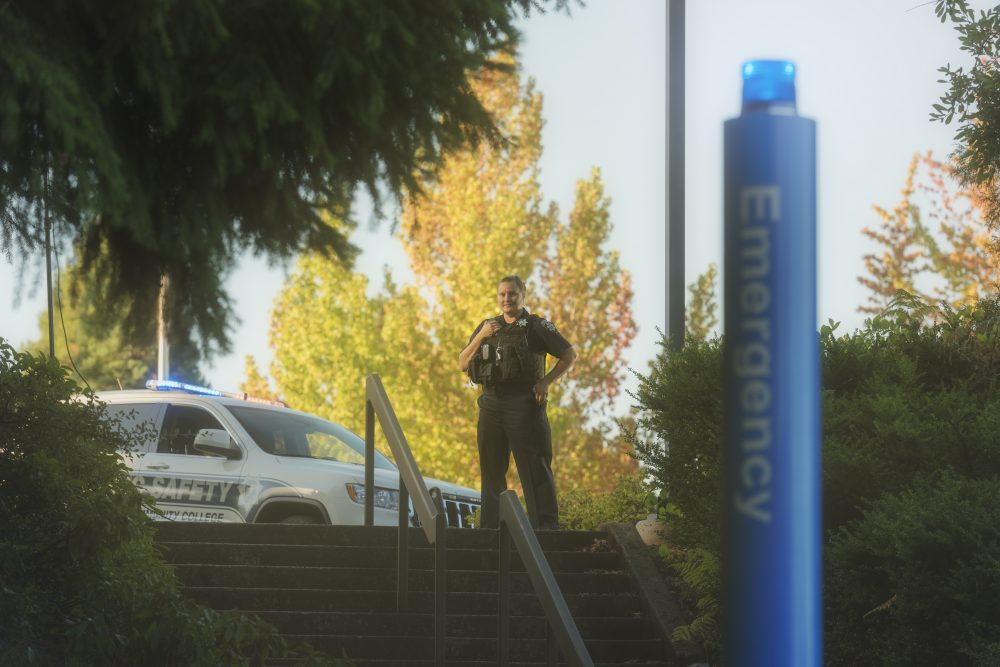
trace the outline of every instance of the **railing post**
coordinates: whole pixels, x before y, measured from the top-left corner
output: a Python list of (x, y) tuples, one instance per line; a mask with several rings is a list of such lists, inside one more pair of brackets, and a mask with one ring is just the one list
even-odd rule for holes
[(397, 612), (408, 612), (408, 529), (409, 517), (408, 513), (409, 499), (407, 488), (401, 477), (399, 486), (398, 555), (397, 580)]
[[(501, 527), (508, 526), (510, 540), (517, 548), (531, 583), (539, 597), (548, 626), (548, 632), (554, 634), (562, 653), (566, 656), (567, 663), (574, 667), (593, 667), (593, 662), (571, 614), (529, 521), (514, 491), (509, 490), (500, 494), (499, 518)], [(551, 646), (547, 640), (547, 653), (551, 654)]]
[(434, 664), (444, 667), (446, 656), (446, 585), (447, 519), (441, 489), (435, 488), (428, 491), (378, 375), (373, 374), (366, 377), (365, 486), (365, 525), (374, 525), (374, 430), (377, 417), (395, 458), (400, 474), (400, 500), (398, 527), (397, 609), (404, 612), (408, 607), (408, 554), (409, 502), (412, 497), (415, 510), (421, 520), (425, 536), (434, 546), (435, 557), (434, 612)]
[(447, 527), (446, 516), (440, 507), (440, 494), (437, 498), (439, 504), (438, 513), (435, 518), (437, 534), (435, 544), (435, 663), (438, 667), (444, 667), (445, 663), (446, 622), (446, 533)]
[(374, 522), (374, 458), (375, 446), (374, 442), (375, 414), (372, 402), (366, 399), (365, 453), (365, 488), (364, 526), (373, 526)]
[(509, 631), (510, 597), (511, 543), (510, 530), (505, 521), (501, 520), (499, 524), (498, 599), (498, 628), (497, 637), (498, 663), (499, 667), (507, 667), (509, 662)]

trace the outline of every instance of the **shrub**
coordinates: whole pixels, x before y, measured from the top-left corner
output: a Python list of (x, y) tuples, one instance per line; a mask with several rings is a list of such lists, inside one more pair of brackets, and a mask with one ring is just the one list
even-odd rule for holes
[(650, 510), (651, 504), (650, 500), (652, 491), (644, 481), (641, 473), (626, 474), (617, 478), (612, 489), (605, 493), (592, 493), (576, 487), (559, 493), (560, 523), (561, 528), (567, 530), (596, 530), (604, 523), (619, 522), (632, 524), (645, 517)]
[(997, 600), (1000, 596), (1000, 483), (998, 478), (972, 480), (947, 473), (931, 484), (878, 498), (861, 516), (832, 533), (826, 558), (827, 606), (831, 611), (827, 624), (827, 665), (929, 666), (1000, 665), (1000, 623), (997, 619)]
[(673, 351), (665, 340), (648, 376), (642, 377), (635, 397), (642, 411), (637, 422), (639, 429), (625, 435), (635, 447), (637, 456), (653, 479), (653, 485), (660, 490), (663, 513), (670, 526), (671, 544), (660, 548), (660, 553), (689, 589), (685, 601), (691, 622), (676, 628), (673, 639), (696, 646), (710, 659), (718, 655), (720, 645), (718, 612), (721, 541), (720, 474), (722, 443), (722, 340), (718, 337), (707, 340), (696, 338), (688, 341), (680, 352)]
[[(1000, 477), (1000, 303), (996, 298), (954, 311), (947, 308), (933, 312), (904, 295), (883, 315), (869, 320), (863, 330), (837, 337), (835, 323), (820, 330), (823, 391), (823, 512), (828, 544), (839, 529), (862, 519), (881, 499), (930, 492), (942, 472), (969, 483)], [(710, 567), (721, 550), (722, 339), (691, 341), (678, 353), (665, 346), (640, 384), (636, 397), (642, 412), (630, 439), (661, 490), (671, 516), (675, 567), (694, 588), (696, 602), (690, 609), (692, 623), (679, 630), (702, 642), (710, 659), (717, 657), (716, 606), (719, 579)], [(858, 559), (858, 574), (869, 567), (874, 577), (887, 566), (876, 558), (883, 546), (874, 533), (858, 533), (872, 539), (867, 546), (856, 542), (856, 554), (868, 549), (870, 560)], [(842, 607), (840, 597), (828, 596), (826, 611), (827, 633), (857, 609)], [(990, 655), (988, 639), (966, 640), (965, 654)], [(840, 566), (834, 562), (844, 552), (830, 549), (825, 554), (828, 577)], [(944, 652), (959, 650), (950, 637), (925, 635), (938, 642)], [(943, 608), (951, 601), (943, 587), (934, 589)], [(850, 633), (845, 631), (827, 643), (850, 641)], [(926, 620), (935, 616), (931, 602), (922, 610)], [(992, 641), (1000, 641), (1000, 624), (996, 624)], [(903, 632), (900, 624), (888, 631)], [(956, 522), (968, 518), (958, 512)]]
[(144, 664), (256, 664), (266, 659), (297, 656), (321, 662), (319, 654), (291, 651), (273, 627), (254, 617), (202, 608), (180, 596), (172, 570), (157, 555), (139, 491), (130, 481), (118, 451), (129, 448), (133, 434), (107, 418), (102, 404), (89, 392), (80, 394), (64, 370), (53, 359), (17, 352), (0, 338), (0, 526), (0, 619), (0, 664), (119, 665)]

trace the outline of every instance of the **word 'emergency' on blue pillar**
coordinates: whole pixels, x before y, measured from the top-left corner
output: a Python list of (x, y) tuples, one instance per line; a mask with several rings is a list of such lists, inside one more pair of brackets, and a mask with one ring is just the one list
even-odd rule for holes
[(816, 121), (796, 115), (795, 66), (791, 62), (762, 60), (744, 64), (742, 114), (724, 123), (725, 313), (725, 387), (726, 423), (724, 492), (723, 629), (724, 664), (728, 667), (818, 667), (822, 662), (820, 414), (819, 352), (816, 325)]

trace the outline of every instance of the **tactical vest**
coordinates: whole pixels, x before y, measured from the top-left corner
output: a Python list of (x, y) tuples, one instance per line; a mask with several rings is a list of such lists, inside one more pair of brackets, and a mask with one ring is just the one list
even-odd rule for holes
[[(497, 319), (501, 325), (499, 331), (492, 336), (485, 338), (470, 363), (470, 376), (473, 382), (489, 387), (508, 382), (521, 382), (528, 387), (544, 376), (545, 354), (532, 353), (528, 345), (528, 330), (537, 316), (530, 314), (508, 325), (501, 316)], [(517, 322), (525, 322), (520, 327)]]

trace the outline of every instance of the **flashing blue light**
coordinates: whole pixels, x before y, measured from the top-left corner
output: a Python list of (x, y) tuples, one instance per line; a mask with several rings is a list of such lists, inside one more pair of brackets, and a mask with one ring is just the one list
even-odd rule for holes
[(241, 392), (230, 392), (218, 390), (208, 387), (171, 380), (157, 380), (151, 379), (146, 382), (146, 389), (166, 391), (171, 390), (180, 390), (190, 393), (243, 400), (281, 407), (287, 407), (285, 402), (257, 397)]
[(147, 389), (162, 390), (180, 390), (192, 393), (214, 396), (223, 396), (224, 392), (207, 387), (196, 385), (170, 380), (149, 380), (146, 384)]
[(779, 60), (756, 60), (743, 63), (743, 82), (742, 101), (744, 106), (775, 103), (794, 106), (796, 101), (795, 86), (795, 64), (789, 61)]

